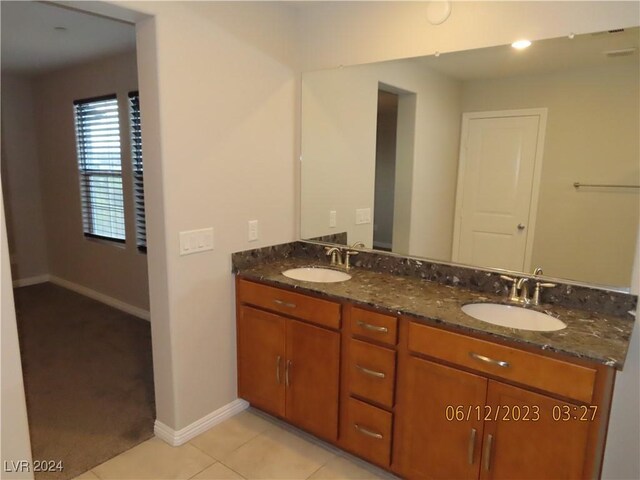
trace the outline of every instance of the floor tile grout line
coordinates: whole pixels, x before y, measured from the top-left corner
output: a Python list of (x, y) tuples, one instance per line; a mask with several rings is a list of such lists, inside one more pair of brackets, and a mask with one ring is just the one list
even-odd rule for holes
[[(222, 463), (218, 460), (213, 459), (215, 460), (214, 463), (211, 464), (205, 467), (201, 470), (195, 473), (192, 476), (188, 477), (188, 480), (190, 480), (194, 478), (197, 475), (201, 473), (211, 467), (218, 463)], [(212, 456), (211, 458), (213, 458)]]
[(305, 476), (305, 480), (307, 480), (310, 478), (325, 466), (328, 462), (328, 461), (321, 465), (309, 475), (306, 478)]
[[(269, 428), (253, 436), (232, 450), (224, 454), (224, 456), (227, 457), (232, 453), (239, 449), (256, 438), (264, 434)], [(215, 457), (203, 450), (203, 449), (192, 443), (193, 439), (186, 443), (188, 443), (204, 453), (213, 458), (218, 462), (222, 463), (226, 466), (222, 460)], [(205, 433), (207, 432), (203, 432), (203, 434)]]
[(220, 463), (230, 470), (232, 471), (241, 477), (241, 478), (246, 480), (246, 477), (245, 477), (240, 473), (235, 470), (231, 467), (225, 464), (224, 462), (220, 461)]
[(221, 460), (215, 457), (201, 448), (194, 444), (189, 441), (182, 445), (189, 445), (195, 448), (202, 453), (211, 458), (216, 462), (221, 462)]

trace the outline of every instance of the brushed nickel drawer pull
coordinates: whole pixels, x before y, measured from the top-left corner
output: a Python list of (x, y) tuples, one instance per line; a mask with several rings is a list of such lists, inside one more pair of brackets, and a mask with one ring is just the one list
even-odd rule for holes
[(274, 299), (273, 301), (275, 304), (289, 308), (296, 308), (296, 304), (283, 301), (284, 300)]
[(290, 372), (292, 365), (291, 359), (286, 362), (285, 373), (285, 384), (288, 388), (291, 384), (290, 375)]
[(363, 373), (374, 377), (384, 379), (387, 375), (383, 372), (381, 372), (369, 369), (360, 365), (356, 364), (355, 367)]
[(483, 456), (484, 458), (484, 468), (485, 472), (490, 470), (492, 449), (493, 437), (490, 433), (487, 437), (487, 442), (485, 447)]
[(363, 328), (368, 330), (382, 333), (386, 333), (388, 332), (388, 328), (386, 327), (373, 325), (362, 321), (357, 321), (357, 325)]
[(280, 370), (281, 356), (278, 355), (276, 361), (276, 380), (277, 384), (280, 384), (281, 382), (281, 375)]
[(383, 439), (383, 435), (379, 433), (370, 430), (357, 424), (354, 424), (355, 429), (359, 432), (367, 436), (378, 439)]
[(468, 449), (468, 462), (471, 466), (474, 462), (475, 444), (475, 442), (477, 431), (475, 428), (472, 428), (470, 433)]
[(496, 360), (489, 357), (472, 352), (469, 352), (469, 356), (472, 358), (494, 365), (496, 365), (503, 368), (507, 368), (511, 365), (506, 361)]

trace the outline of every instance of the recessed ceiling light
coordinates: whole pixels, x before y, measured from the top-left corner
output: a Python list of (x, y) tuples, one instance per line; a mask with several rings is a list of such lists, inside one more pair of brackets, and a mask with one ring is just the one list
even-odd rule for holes
[(519, 50), (524, 49), (530, 46), (531, 45), (531, 41), (523, 39), (524, 40), (519, 40), (511, 44), (512, 47)]

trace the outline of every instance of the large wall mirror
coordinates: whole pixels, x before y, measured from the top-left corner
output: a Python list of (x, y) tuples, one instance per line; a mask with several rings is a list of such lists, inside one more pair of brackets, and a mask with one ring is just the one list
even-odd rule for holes
[(349, 243), (363, 241), (366, 247), (440, 261), (526, 272), (540, 266), (547, 276), (620, 289), (630, 287), (638, 231), (640, 196), (640, 100), (639, 27), (539, 41), (522, 50), (504, 46), (304, 73), (302, 84), (302, 149), (301, 238), (310, 239), (346, 231)]

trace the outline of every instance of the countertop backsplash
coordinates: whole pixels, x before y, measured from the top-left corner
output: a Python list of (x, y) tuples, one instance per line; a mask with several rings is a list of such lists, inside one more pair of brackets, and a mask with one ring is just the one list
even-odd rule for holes
[[(352, 267), (399, 276), (416, 278), (451, 286), (465, 288), (476, 292), (508, 296), (508, 283), (501, 279), (498, 272), (457, 265), (453, 265), (365, 249), (356, 249), (359, 254), (351, 258)], [(635, 295), (568, 283), (562, 283), (554, 279), (556, 287), (544, 289), (541, 294), (541, 303), (551, 304), (633, 319), (629, 312), (635, 312), (637, 299)], [(249, 267), (280, 259), (293, 258), (308, 259), (310, 265), (328, 266), (329, 262), (325, 252), (326, 243), (307, 241), (296, 241), (288, 243), (240, 252), (232, 253), (232, 265), (234, 273)], [(330, 240), (339, 240), (341, 234), (336, 234)], [(531, 275), (522, 274), (518, 277), (535, 278)]]

